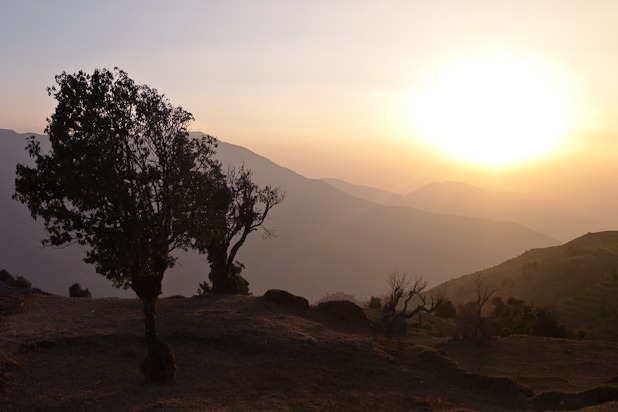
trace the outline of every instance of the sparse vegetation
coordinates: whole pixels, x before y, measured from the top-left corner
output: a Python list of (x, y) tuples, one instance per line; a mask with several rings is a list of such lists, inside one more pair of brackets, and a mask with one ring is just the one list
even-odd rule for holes
[(501, 297), (496, 297), (491, 300), (494, 308), (490, 316), (490, 331), (492, 335), (507, 336), (511, 334), (524, 334), (538, 336), (543, 336), (561, 338), (567, 337), (568, 333), (566, 327), (557, 321), (553, 312), (548, 308), (538, 307), (531, 303), (518, 299), (510, 298), (505, 305)]
[(476, 298), (474, 302), (476, 311), (477, 328), (475, 336), (482, 338), (487, 336), (486, 330), (483, 318), (483, 308), (489, 300), (491, 296), (495, 294), (495, 289), (490, 289), (485, 285), (480, 273), (473, 276), (472, 280), (475, 286)]
[(32, 285), (30, 281), (24, 277), (20, 275), (13, 277), (7, 270), (3, 269), (0, 272), (0, 280), (10, 286), (22, 289), (32, 289)]
[[(410, 280), (406, 272), (400, 272), (397, 269), (389, 274), (387, 278), (388, 288), (388, 296), (382, 310), (382, 321), (385, 333), (388, 335), (404, 334), (407, 327), (405, 320), (410, 318), (422, 312), (427, 313), (431, 313), (435, 311), (447, 300), (443, 293), (439, 291), (434, 295), (431, 296), (429, 302), (427, 302), (427, 296), (423, 293), (427, 287), (427, 283), (423, 280), (422, 276), (415, 277), (414, 280)], [(416, 299), (416, 305), (412, 309), (408, 311), (408, 307), (413, 299)]]

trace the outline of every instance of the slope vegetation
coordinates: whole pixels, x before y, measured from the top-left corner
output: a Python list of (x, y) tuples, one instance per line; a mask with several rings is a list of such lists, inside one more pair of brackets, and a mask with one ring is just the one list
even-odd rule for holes
[(593, 336), (614, 339), (618, 339), (618, 268), (618, 230), (587, 234), (560, 246), (530, 250), (519, 256), (489, 269), (448, 281), (438, 287), (443, 289), (456, 305), (474, 299), (476, 293), (472, 277), (480, 274), (485, 286), (496, 291), (496, 296), (518, 298), (544, 305), (553, 306), (560, 320), (572, 329), (582, 329)]

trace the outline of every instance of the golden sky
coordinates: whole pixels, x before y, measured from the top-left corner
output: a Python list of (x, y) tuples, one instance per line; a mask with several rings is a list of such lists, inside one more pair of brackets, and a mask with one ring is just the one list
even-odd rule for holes
[[(545, 197), (610, 222), (616, 203), (618, 104), (618, 2), (612, 0), (428, 1), (147, 1), (6, 1), (0, 2), (0, 49), (2, 56), (0, 87), (0, 127), (23, 132), (42, 132), (55, 104), (45, 91), (57, 73), (118, 66), (136, 80), (154, 87), (195, 115), (193, 129), (248, 148), (307, 177), (334, 177), (404, 194), (432, 181), (457, 180), (481, 186), (493, 185)], [(523, 150), (518, 159), (534, 158), (505, 165), (499, 160)]]

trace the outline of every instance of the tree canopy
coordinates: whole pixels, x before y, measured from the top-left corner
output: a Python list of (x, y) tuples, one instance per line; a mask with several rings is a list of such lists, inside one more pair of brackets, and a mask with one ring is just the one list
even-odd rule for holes
[(75, 74), (63, 73), (55, 77), (56, 85), (48, 88), (48, 94), (57, 101), (56, 109), (49, 119), (45, 132), (49, 135), (51, 151), (43, 154), (39, 142), (33, 136), (29, 141), (27, 149), (35, 161), (35, 167), (18, 164), (15, 199), (27, 205), (33, 218), (42, 217), (48, 237), (43, 243), (58, 246), (76, 243), (87, 247), (85, 261), (94, 264), (96, 271), (112, 281), (116, 287), (131, 288), (143, 302), (149, 355), (142, 365), (142, 371), (150, 380), (168, 380), (174, 376), (175, 367), (170, 348), (158, 339), (155, 326), (155, 300), (161, 293), (161, 284), (165, 271), (176, 262), (171, 251), (190, 248), (192, 243), (189, 229), (197, 225), (205, 227), (208, 223), (213, 206), (225, 185), (225, 177), (218, 162), (212, 157), (216, 143), (213, 137), (191, 138), (187, 127), (194, 118), (190, 113), (173, 105), (154, 88), (134, 82), (125, 71), (101, 69), (90, 75), (81, 71)]
[[(203, 253), (207, 253), (210, 266), (209, 278), (212, 283), (212, 293), (248, 294), (248, 283), (240, 274), (244, 267), (241, 263), (235, 260), (238, 252), (250, 233), (262, 228), (266, 237), (273, 237), (275, 233), (263, 225), (268, 214), (272, 208), (283, 201), (285, 194), (280, 188), (267, 186), (260, 188), (252, 179), (252, 172), (243, 166), (239, 169), (230, 168), (227, 174), (225, 188), (217, 192), (217, 198), (218, 212), (215, 218), (211, 218), (211, 224), (207, 226), (207, 230), (200, 226), (196, 226), (196, 247)], [(209, 289), (208, 285), (204, 282), (201, 289)]]

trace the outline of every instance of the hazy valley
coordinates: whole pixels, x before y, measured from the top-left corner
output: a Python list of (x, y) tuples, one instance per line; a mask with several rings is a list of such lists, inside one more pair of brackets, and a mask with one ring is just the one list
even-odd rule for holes
[[(529, 249), (558, 245), (558, 238), (585, 228), (584, 220), (557, 207), (531, 202), (522, 207), (523, 200), (459, 184), (454, 185), (473, 193), (462, 194), (446, 184), (438, 185), (426, 202), (427, 211), (412, 201), (399, 199), (390, 206), (338, 189), (323, 181), (303, 177), (241, 147), (220, 142), (217, 155), (224, 165), (245, 165), (252, 170), (256, 181), (262, 185), (279, 186), (287, 192), (287, 199), (269, 215), (267, 226), (276, 232), (277, 237), (264, 241), (258, 233), (252, 236), (240, 252), (239, 260), (246, 265), (245, 275), (253, 292), (259, 294), (273, 287), (285, 289), (314, 301), (329, 293), (344, 291), (363, 299), (382, 292), (386, 274), (396, 268), (423, 276), (434, 286), (455, 277), (494, 266)], [(82, 261), (84, 251), (77, 247), (41, 249), (40, 242), (44, 235), (41, 223), (33, 220), (24, 206), (12, 200), (15, 164), (29, 161), (24, 146), (26, 135), (2, 129), (0, 133), (1, 191), (0, 207), (2, 211), (0, 263), (10, 272), (28, 277), (35, 286), (56, 294), (65, 294), (72, 283), (79, 282), (96, 296), (133, 296), (114, 288)], [(192, 295), (207, 275), (208, 268), (203, 256), (188, 252), (180, 255), (179, 264), (167, 273), (164, 283), (164, 295)], [(498, 215), (490, 209), (475, 208), (473, 201), (481, 202), (488, 197), (495, 200), (508, 215)], [(554, 228), (551, 236), (539, 229)], [(413, 193), (408, 199), (420, 198)]]

